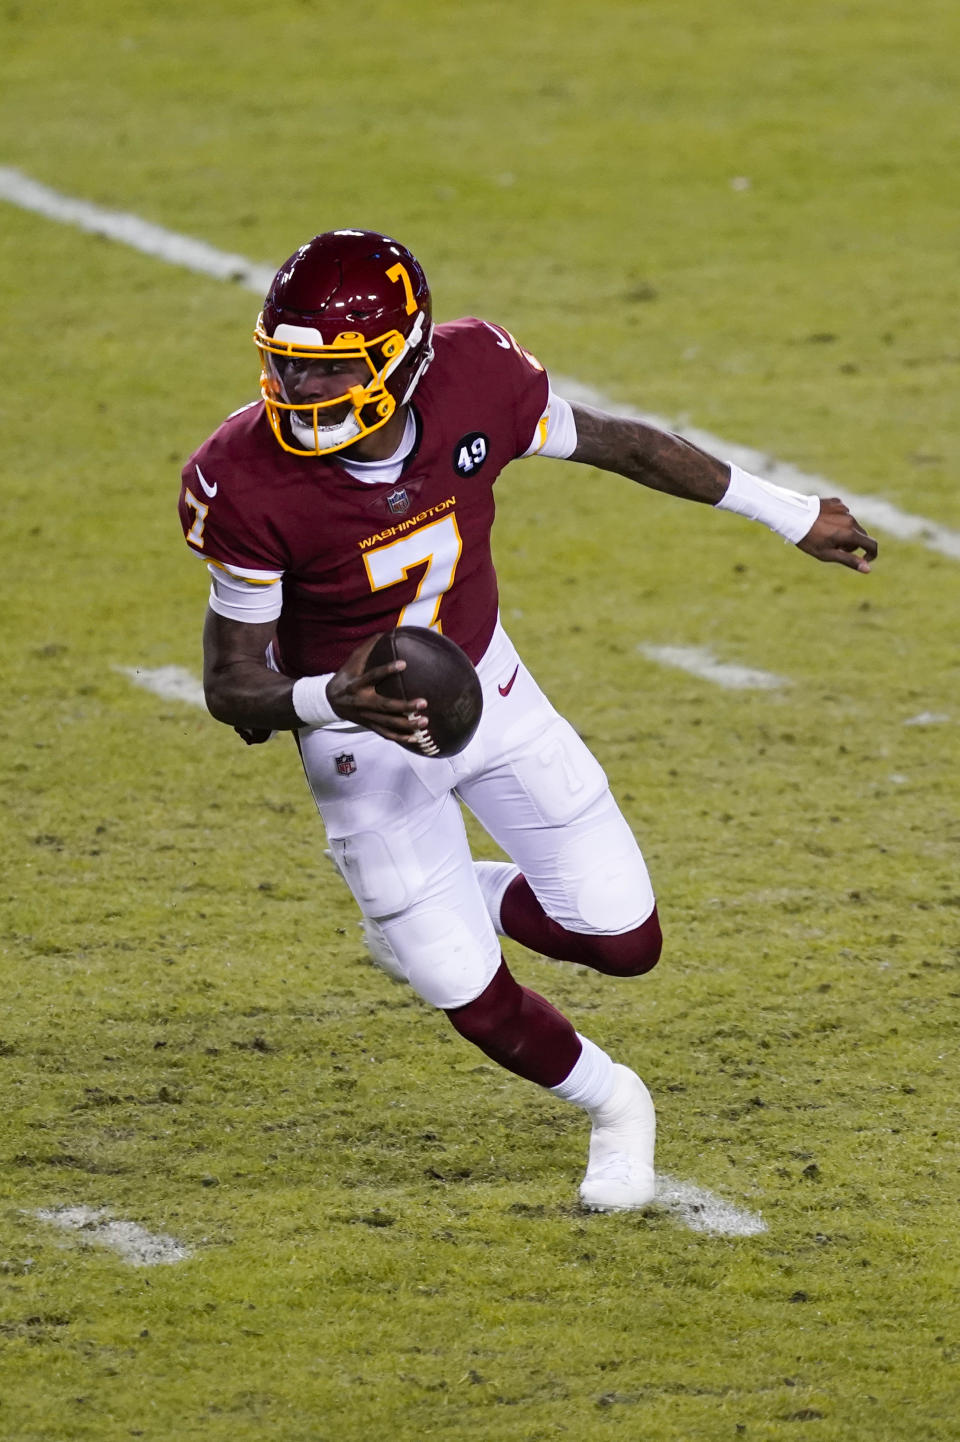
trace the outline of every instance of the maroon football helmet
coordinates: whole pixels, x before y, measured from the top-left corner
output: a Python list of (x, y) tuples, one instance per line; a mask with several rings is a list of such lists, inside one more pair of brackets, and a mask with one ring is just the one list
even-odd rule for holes
[[(432, 357), (431, 297), (424, 273), (411, 251), (388, 237), (374, 231), (338, 230), (316, 236), (284, 262), (272, 282), (253, 336), (262, 361), (261, 390), (269, 422), (281, 447), (296, 455), (321, 455), (337, 451), (384, 425), (400, 406), (407, 402)], [(310, 370), (323, 377), (323, 398), (317, 399), (303, 379)], [(344, 375), (343, 393), (330, 397), (330, 375)]]

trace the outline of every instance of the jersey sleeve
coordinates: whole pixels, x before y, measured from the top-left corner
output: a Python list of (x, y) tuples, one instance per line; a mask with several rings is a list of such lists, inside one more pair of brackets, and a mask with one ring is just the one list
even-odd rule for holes
[(179, 514), (186, 541), (194, 553), (206, 561), (211, 580), (208, 605), (216, 614), (231, 619), (254, 624), (278, 619), (282, 608), (284, 566), (258, 517), (245, 518), (231, 493), (231, 469), (203, 448), (184, 466), (179, 503)]
[(508, 330), (489, 321), (473, 319), (463, 323), (474, 329), (477, 363), (476, 383), (481, 385), (485, 376), (490, 387), (490, 400), (513, 417), (515, 456), (519, 457), (527, 452), (531, 438), (547, 406), (549, 384), (545, 369), (533, 354), (521, 346)]
[(254, 584), (267, 584), (281, 579), (286, 568), (285, 559), (263, 518), (257, 513), (251, 514), (249, 499), (246, 508), (234, 498), (229, 483), (229, 471), (203, 455), (202, 451), (188, 461), (183, 470), (178, 510), (185, 540), (194, 552), (212, 565)]

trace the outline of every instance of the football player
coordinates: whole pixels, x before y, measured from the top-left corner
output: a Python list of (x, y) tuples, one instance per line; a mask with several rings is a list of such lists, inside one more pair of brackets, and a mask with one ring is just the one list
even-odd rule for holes
[[(647, 867), (597, 760), (536, 684), (501, 625), (490, 542), (496, 477), (511, 460), (533, 456), (562, 458), (620, 473), (650, 488), (756, 518), (815, 558), (867, 572), (878, 548), (841, 502), (789, 492), (712, 457), (676, 435), (565, 400), (553, 392), (543, 366), (498, 324), (466, 318), (434, 326), (427, 278), (410, 250), (378, 232), (343, 229), (316, 236), (281, 265), (270, 287), (254, 335), (261, 362), (260, 399), (231, 415), (186, 463), (179, 509), (187, 543), (209, 566), (211, 585), (204, 632), (204, 687), (210, 712), (254, 741), (277, 729), (293, 731), (335, 862), (359, 905), (373, 952), (494, 1061), (587, 1111), (592, 1127), (581, 1201), (594, 1210), (640, 1209), (654, 1200), (654, 1106), (641, 1078), (577, 1031), (551, 1003), (515, 981), (500, 953), (503, 934), (544, 955), (624, 978), (647, 973), (660, 958), (661, 932)], [(428, 722), (425, 703), (386, 699), (374, 687), (402, 662), (369, 670), (365, 661), (377, 635), (404, 623), (432, 627), (459, 643), (478, 669), (485, 707), (477, 734), (458, 756), (430, 759), (411, 743)], [(511, 861), (473, 862), (460, 805), (468, 806)]]

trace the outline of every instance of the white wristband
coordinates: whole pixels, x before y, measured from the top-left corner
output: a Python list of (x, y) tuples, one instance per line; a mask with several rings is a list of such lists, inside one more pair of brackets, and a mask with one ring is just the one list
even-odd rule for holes
[(333, 709), (327, 697), (327, 686), (335, 673), (300, 677), (294, 684), (292, 694), (292, 702), (295, 712), (305, 726), (321, 727), (341, 719)]
[(729, 510), (762, 523), (794, 545), (806, 536), (820, 513), (819, 497), (807, 495), (783, 488), (749, 474), (735, 465), (730, 465), (731, 476), (727, 491), (715, 508)]

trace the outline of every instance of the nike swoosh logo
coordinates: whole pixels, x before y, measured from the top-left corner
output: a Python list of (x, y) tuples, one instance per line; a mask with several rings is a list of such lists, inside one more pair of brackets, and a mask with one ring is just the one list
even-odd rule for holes
[(512, 689), (517, 677), (519, 670), (519, 664), (509, 680), (505, 685), (502, 684), (497, 687), (502, 697), (506, 697)]
[(212, 486), (208, 484), (201, 471), (199, 465), (195, 466), (198, 479), (203, 490), (207, 497), (211, 499), (217, 495), (218, 489), (218, 483), (214, 483)]
[(486, 321), (480, 322), (496, 336), (498, 346), (505, 349), (511, 349), (510, 344), (496, 328)]

